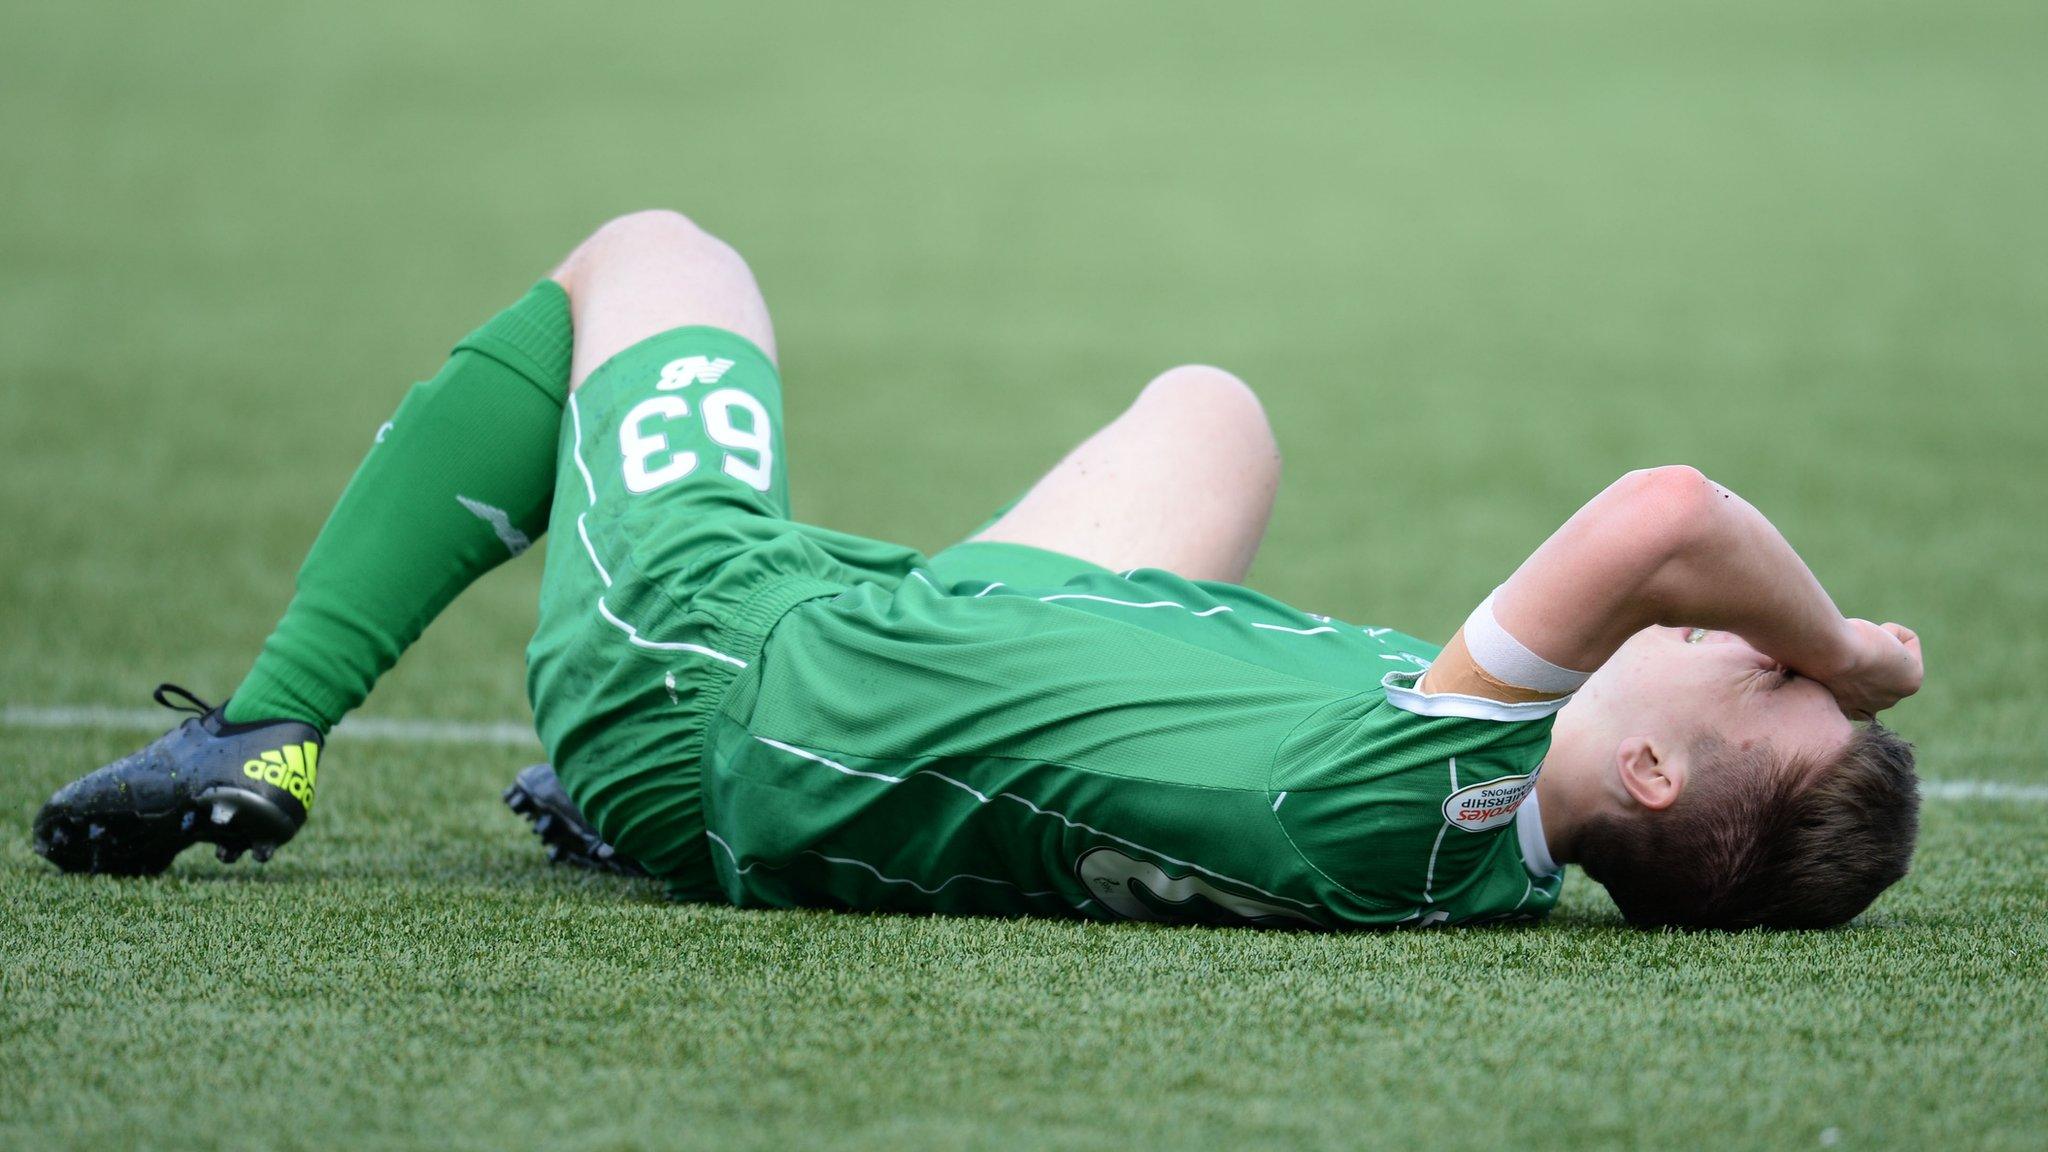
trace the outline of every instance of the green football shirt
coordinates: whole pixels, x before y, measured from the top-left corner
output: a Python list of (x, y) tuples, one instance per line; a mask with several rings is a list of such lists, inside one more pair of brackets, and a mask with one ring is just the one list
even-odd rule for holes
[(779, 620), (750, 671), (737, 677), (705, 731), (702, 806), (717, 884), (734, 904), (1340, 928), (1466, 924), (1541, 917), (1555, 904), (1562, 877), (1544, 849), (1533, 790), (1560, 701), (1516, 705), (1415, 690), (1437, 647), (1398, 632), (1303, 613), (1240, 586), (1185, 580), (1160, 570), (1082, 574), (1054, 588), (944, 582), (922, 567), (897, 584), (867, 583), (798, 605)]

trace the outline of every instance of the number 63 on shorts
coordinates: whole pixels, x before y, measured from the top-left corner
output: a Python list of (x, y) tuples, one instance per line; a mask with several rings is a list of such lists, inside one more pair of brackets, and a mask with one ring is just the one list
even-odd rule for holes
[(656, 386), (661, 392), (634, 405), (619, 423), (619, 440), (626, 488), (635, 495), (651, 492), (690, 476), (701, 464), (699, 451), (671, 446), (675, 422), (698, 419), (707, 439), (723, 450), (720, 466), (723, 472), (763, 494), (773, 487), (774, 450), (772, 420), (765, 406), (751, 394), (736, 388), (720, 388), (702, 395), (693, 407), (686, 392), (696, 384), (715, 384), (733, 364), (732, 360), (696, 355), (665, 363)]

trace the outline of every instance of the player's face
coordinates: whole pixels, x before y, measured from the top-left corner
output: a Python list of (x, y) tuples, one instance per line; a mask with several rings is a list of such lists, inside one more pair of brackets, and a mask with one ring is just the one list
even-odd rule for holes
[(1653, 626), (1634, 635), (1596, 676), (1598, 690), (1621, 716), (1640, 717), (1643, 725), (1663, 729), (1667, 738), (1703, 730), (1735, 748), (1766, 739), (1781, 755), (1813, 761), (1831, 759), (1853, 735), (1853, 725), (1824, 685), (1790, 671), (1733, 633)]

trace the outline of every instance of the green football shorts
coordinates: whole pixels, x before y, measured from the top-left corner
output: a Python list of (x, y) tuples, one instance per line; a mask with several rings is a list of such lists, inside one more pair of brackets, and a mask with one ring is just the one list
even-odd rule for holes
[(913, 550), (789, 520), (781, 386), (774, 363), (753, 343), (727, 330), (688, 326), (663, 333), (627, 349), (599, 368), (570, 398), (562, 429), (537, 629), (528, 649), (528, 690), (538, 732), (567, 791), (610, 843), (670, 882), (679, 897), (718, 898), (706, 842), (700, 783), (705, 728), (735, 676), (757, 660), (767, 632), (791, 606), (865, 583), (893, 587), (919, 566), (950, 579), (1057, 585), (1097, 565), (1013, 543), (965, 543), (929, 559)]

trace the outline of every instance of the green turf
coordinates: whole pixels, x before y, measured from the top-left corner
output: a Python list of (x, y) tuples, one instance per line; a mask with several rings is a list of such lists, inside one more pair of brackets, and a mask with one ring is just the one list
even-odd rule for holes
[[(775, 308), (788, 381), (795, 501), (806, 518), (932, 548), (970, 526), (1168, 364), (1219, 361), (1262, 389), (1289, 457), (1287, 487), (1254, 584), (1310, 609), (1440, 635), (1580, 499), (1629, 466), (1694, 462), (1771, 511), (1850, 611), (1913, 622), (1928, 641), (1930, 687), (1896, 713), (1934, 779), (2048, 783), (2048, 534), (2048, 213), (2048, 11), (2036, 3), (1523, 3), (1140, 6), (403, 4), (0, 4), (0, 704), (137, 706), (166, 677), (217, 695), (237, 682), (329, 501), (406, 385), (606, 215), (655, 204), (687, 210), (749, 254)], [(1631, 935), (1583, 877), (1545, 929), (1368, 937), (757, 913), (664, 905), (643, 887), (551, 873), (494, 797), (526, 752), (336, 740), (314, 827), (266, 869), (184, 860), (160, 883), (64, 880), (31, 856), (25, 825), (42, 796), (139, 737), (1, 727), (0, 1147), (736, 1148), (1429, 1146), (2042, 1147), (2048, 1109), (2048, 803), (1931, 802), (1918, 870), (1852, 929), (1807, 937)], [(530, 558), (480, 584), (377, 694), (368, 715), (497, 721), (524, 716), (519, 660), (539, 567)]]

